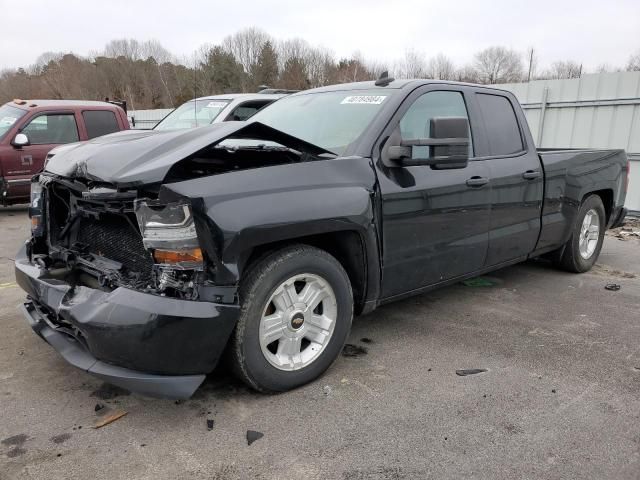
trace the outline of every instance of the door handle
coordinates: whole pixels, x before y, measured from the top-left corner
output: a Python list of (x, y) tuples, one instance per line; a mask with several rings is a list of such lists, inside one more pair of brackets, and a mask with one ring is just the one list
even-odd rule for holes
[(524, 179), (531, 180), (538, 178), (541, 176), (541, 172), (536, 170), (529, 170), (522, 174)]
[(472, 187), (480, 187), (486, 185), (489, 181), (489, 179), (485, 177), (473, 176), (466, 181), (467, 186)]

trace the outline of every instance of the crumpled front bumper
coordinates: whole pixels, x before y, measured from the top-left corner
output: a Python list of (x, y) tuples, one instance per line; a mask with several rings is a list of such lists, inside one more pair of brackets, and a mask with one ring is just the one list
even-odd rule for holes
[(110, 292), (79, 286), (74, 287), (63, 281), (49, 277), (47, 271), (29, 262), (24, 248), (19, 251), (15, 260), (16, 281), (30, 296), (22, 309), (33, 330), (56, 350), (71, 364), (108, 382), (145, 395), (178, 399), (190, 397), (217, 363), (235, 326), (239, 312), (237, 305), (220, 304), (163, 297), (119, 287)]

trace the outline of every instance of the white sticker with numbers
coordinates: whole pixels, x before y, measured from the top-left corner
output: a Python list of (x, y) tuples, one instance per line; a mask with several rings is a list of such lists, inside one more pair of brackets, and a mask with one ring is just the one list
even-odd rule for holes
[(0, 119), (0, 125), (3, 126), (10, 126), (14, 124), (16, 120), (16, 118), (14, 117), (2, 117), (4, 118)]
[(226, 106), (227, 102), (214, 101), (210, 101), (206, 106), (206, 108), (223, 108)]
[(361, 95), (357, 96), (349, 96), (344, 98), (341, 102), (341, 104), (364, 104), (379, 105), (385, 100), (386, 96), (380, 95)]

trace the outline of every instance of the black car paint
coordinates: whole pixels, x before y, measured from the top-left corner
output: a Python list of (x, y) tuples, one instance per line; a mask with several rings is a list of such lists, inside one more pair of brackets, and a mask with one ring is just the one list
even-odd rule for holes
[[(85, 330), (85, 335), (93, 337), (86, 347), (96, 359), (121, 367), (163, 375), (209, 373), (232, 332), (237, 306), (237, 289), (251, 255), (265, 246), (316, 239), (328, 233), (353, 233), (359, 240), (362, 285), (357, 310), (366, 313), (383, 303), (444, 285), (557, 249), (568, 239), (581, 201), (590, 192), (610, 192), (609, 225), (619, 218), (625, 196), (626, 157), (623, 151), (536, 151), (521, 108), (511, 93), (484, 87), (428, 81), (400, 81), (387, 88), (394, 92), (363, 135), (340, 158), (318, 157), (329, 152), (258, 123), (240, 124), (233, 122), (177, 133), (111, 135), (100, 141), (53, 159), (47, 169), (52, 174), (98, 180), (122, 188), (162, 182), (173, 165), (200, 149), (231, 136), (272, 140), (315, 156), (315, 160), (232, 172), (161, 185), (160, 199), (190, 198), (203, 248), (215, 265), (216, 303), (210, 303), (211, 322), (195, 320), (187, 307), (181, 314), (165, 315), (154, 305), (155, 295), (138, 292), (127, 300), (143, 307), (131, 325), (118, 316), (94, 314), (94, 294), (102, 299), (103, 292), (61, 293), (59, 284), (53, 289), (60, 298), (51, 299), (51, 287), (42, 287), (42, 274), (25, 268), (24, 259), (16, 263), (16, 277), (35, 305), (43, 304)], [(417, 97), (433, 89), (463, 92), (470, 119), (474, 153), (465, 169), (437, 170), (422, 166), (390, 167), (381, 159), (384, 146), (404, 112)], [(510, 156), (489, 157), (483, 121), (473, 96), (478, 90), (505, 96), (514, 106), (525, 149)], [(327, 87), (318, 91), (371, 89), (370, 81), (361, 84)], [(466, 183), (472, 177), (489, 178), (487, 185), (471, 186)], [(167, 385), (151, 394), (176, 395)], [(199, 303), (163, 298), (165, 302)], [(209, 341), (214, 352), (203, 352)], [(541, 175), (522, 176), (537, 170)], [(192, 343), (202, 348), (190, 349)]]

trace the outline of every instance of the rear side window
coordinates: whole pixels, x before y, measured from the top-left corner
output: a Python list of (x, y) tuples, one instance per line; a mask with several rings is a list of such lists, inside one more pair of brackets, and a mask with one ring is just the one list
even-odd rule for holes
[(485, 94), (477, 94), (477, 98), (484, 121), (489, 145), (490, 155), (494, 156), (515, 154), (524, 150), (522, 139), (514, 109), (510, 101), (505, 97), (497, 95)]
[(105, 110), (96, 110), (94, 111), (83, 111), (82, 114), (85, 124), (88, 137), (90, 139), (111, 133), (119, 131), (120, 129), (114, 112)]
[(236, 107), (234, 111), (230, 113), (226, 120), (229, 121), (245, 121), (256, 113), (265, 106), (272, 102), (271, 100), (267, 101), (264, 101), (256, 101), (246, 102)]
[(35, 117), (29, 124), (22, 129), (22, 133), (26, 134), (29, 140), (32, 145), (45, 144), (62, 144), (76, 142), (79, 140), (76, 122), (73, 114), (49, 114)]

